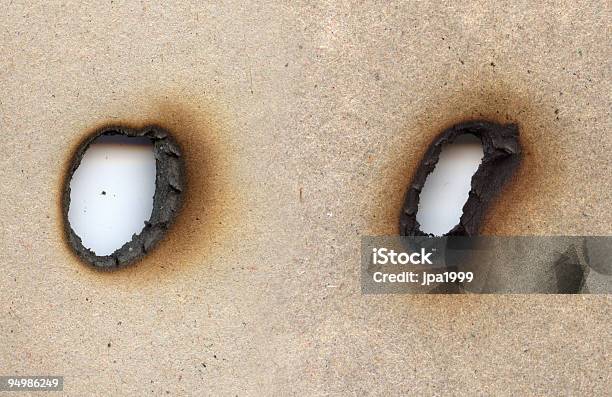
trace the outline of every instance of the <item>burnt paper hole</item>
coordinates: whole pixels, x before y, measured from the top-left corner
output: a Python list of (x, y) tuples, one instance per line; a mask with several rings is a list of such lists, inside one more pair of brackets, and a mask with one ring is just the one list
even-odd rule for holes
[(427, 236), (433, 234), (422, 232), (417, 216), (422, 191), (428, 177), (435, 168), (439, 160), (443, 147), (453, 143), (458, 137), (468, 134), (474, 136), (481, 140), (483, 153), (482, 161), (471, 180), (471, 187), (458, 224), (448, 231), (444, 236), (477, 236), (489, 205), (512, 175), (520, 163), (521, 157), (521, 148), (519, 140), (519, 130), (517, 124), (509, 124), (503, 125), (486, 121), (476, 120), (458, 124), (443, 131), (428, 148), (408, 188), (400, 219), (400, 235), (409, 236)]
[(68, 220), (72, 229), (81, 239), (83, 245), (100, 256), (110, 254), (132, 239), (133, 234), (139, 234), (151, 215), (155, 188), (156, 172), (156, 163), (151, 140), (143, 137), (129, 137), (125, 135), (107, 135), (96, 138), (88, 148), (70, 181), (70, 204), (68, 214)]
[[(94, 267), (102, 269), (113, 269), (130, 265), (145, 256), (164, 236), (166, 232), (178, 214), (183, 200), (184, 182), (184, 165), (180, 148), (168, 131), (156, 126), (149, 126), (139, 129), (135, 129), (118, 126), (109, 126), (98, 130), (83, 141), (76, 151), (65, 179), (62, 200), (62, 213), (64, 224), (64, 230), (69, 244), (77, 255), (83, 260)], [(152, 209), (149, 218), (140, 232), (132, 235), (131, 240), (127, 242), (110, 254), (99, 255), (84, 245), (82, 240), (70, 225), (69, 214), (71, 199), (71, 181), (88, 149), (99, 140), (110, 140), (125, 137), (136, 140), (149, 142), (152, 146), (155, 163), (155, 184)], [(107, 191), (103, 191), (102, 195), (106, 195)]]
[(445, 144), (441, 152), (439, 160), (431, 174), (427, 178), (420, 195), (419, 205), (416, 217), (421, 229), (424, 233), (439, 236), (443, 235), (459, 223), (463, 207), (468, 198), (471, 187), (471, 179), (481, 163), (484, 155), (480, 139), (471, 134), (464, 134), (457, 137), (452, 144)]

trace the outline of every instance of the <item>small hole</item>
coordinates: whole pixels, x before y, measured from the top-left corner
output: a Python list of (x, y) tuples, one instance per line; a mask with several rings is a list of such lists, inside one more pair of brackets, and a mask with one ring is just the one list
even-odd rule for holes
[(132, 235), (140, 233), (151, 215), (155, 190), (156, 164), (151, 140), (147, 138), (117, 135), (99, 137), (88, 148), (70, 182), (71, 195), (68, 219), (73, 230), (81, 239), (84, 246), (100, 256), (109, 255), (132, 239)]
[(482, 160), (484, 154), (482, 144), (479, 138), (471, 134), (464, 134), (457, 137), (453, 143), (443, 145), (439, 160), (433, 172), (428, 176), (421, 192), (416, 219), (424, 233), (440, 236), (445, 234), (459, 223), (463, 207), (468, 198), (471, 185), (471, 180)]

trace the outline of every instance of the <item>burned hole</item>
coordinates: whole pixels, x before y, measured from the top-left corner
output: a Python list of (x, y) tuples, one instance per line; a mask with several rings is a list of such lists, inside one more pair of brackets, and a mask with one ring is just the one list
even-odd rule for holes
[(133, 234), (139, 234), (151, 216), (155, 189), (156, 164), (151, 140), (144, 137), (130, 137), (123, 135), (103, 135), (94, 140), (84, 155), (70, 182), (70, 204), (68, 212), (68, 219), (72, 229), (81, 239), (83, 245), (100, 256), (109, 255), (131, 239)]
[(78, 148), (72, 160), (65, 182), (62, 200), (62, 208), (65, 232), (70, 245), (81, 259), (98, 268), (111, 269), (128, 265), (140, 259), (161, 240), (178, 213), (181, 205), (184, 186), (184, 165), (178, 145), (167, 131), (156, 126), (134, 129), (117, 126), (112, 126), (99, 130), (87, 138)]
[(433, 171), (427, 178), (421, 192), (416, 219), (424, 233), (439, 236), (446, 233), (459, 223), (463, 207), (469, 196), (472, 177), (477, 170), (484, 154), (481, 141), (476, 136), (469, 134), (460, 135), (453, 143), (444, 144), (439, 159)]
[[(512, 175), (520, 163), (521, 155), (518, 126), (514, 124), (503, 125), (479, 120), (458, 124), (445, 130), (437, 136), (426, 152), (418, 167), (408, 188), (400, 219), (400, 234), (408, 236), (422, 236), (435, 234), (467, 236), (477, 235), (489, 205)], [(448, 162), (445, 155), (441, 156), (442, 150), (448, 147), (452, 148), (454, 143), (459, 143), (458, 149), (470, 141), (470, 135), (481, 142), (482, 160), (470, 179), (470, 187), (467, 196), (461, 192), (461, 184), (467, 191), (465, 185), (454, 179), (459, 187), (455, 194), (451, 194), (446, 197), (440, 197), (435, 193), (441, 190), (434, 189), (439, 180), (435, 175), (430, 175), (441, 161), (441, 170), (445, 169)], [(465, 166), (465, 172), (453, 175), (453, 179), (460, 175), (463, 179), (473, 169), (476, 150), (470, 149), (474, 152), (469, 161), (462, 161)], [(454, 200), (442, 212), (440, 203), (445, 200)], [(450, 156), (451, 167), (459, 165), (455, 156)], [(434, 176), (434, 186), (429, 186), (428, 178)], [(422, 230), (420, 222), (425, 220), (428, 222)], [(433, 218), (446, 220), (438, 222), (429, 222)], [(463, 207), (459, 218), (456, 209)], [(455, 213), (455, 222), (449, 221)], [(455, 149), (451, 154), (458, 154)], [(459, 154), (465, 150), (458, 150)]]

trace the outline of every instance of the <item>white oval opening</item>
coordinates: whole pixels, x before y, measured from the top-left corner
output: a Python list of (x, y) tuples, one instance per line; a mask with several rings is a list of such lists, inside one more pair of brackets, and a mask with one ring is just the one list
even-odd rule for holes
[(468, 133), (460, 136), (451, 144), (447, 144), (443, 146), (439, 159), (433, 172), (428, 176), (420, 195), (418, 210), (416, 218), (420, 225), (421, 231), (438, 236), (444, 235), (459, 223), (463, 207), (468, 198), (471, 187), (471, 178), (478, 168), (484, 155), (481, 140), (475, 136)]
[(98, 137), (88, 148), (70, 182), (70, 203), (68, 213), (68, 219), (71, 227), (82, 240), (82, 244), (99, 256), (109, 255), (132, 239), (132, 235), (140, 233), (152, 213), (156, 174), (156, 163), (153, 151), (153, 145), (149, 138), (130, 137), (122, 135)]

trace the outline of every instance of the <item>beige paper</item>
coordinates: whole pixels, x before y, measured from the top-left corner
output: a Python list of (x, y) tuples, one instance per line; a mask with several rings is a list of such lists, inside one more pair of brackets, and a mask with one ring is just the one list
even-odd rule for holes
[[(362, 296), (359, 279), (360, 236), (395, 233), (406, 186), (428, 143), (444, 127), (468, 117), (519, 122), (526, 149), (525, 163), (491, 212), (485, 233), (516, 235), (609, 235), (612, 231), (611, 182), (609, 6), (605, 1), (505, 2), (484, 0), (468, 2), (226, 2), (222, 4), (127, 2), (56, 2), (4, 1), (0, 19), (1, 145), (0, 256), (0, 375), (64, 375), (64, 395), (605, 395), (610, 389), (610, 299), (606, 296)], [(137, 125), (159, 123), (171, 130), (186, 152), (189, 186), (184, 211), (164, 242), (140, 264), (114, 273), (100, 273), (79, 262), (65, 243), (59, 206), (65, 171), (74, 149), (89, 132), (106, 123)]]

